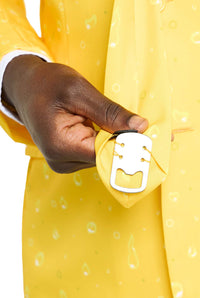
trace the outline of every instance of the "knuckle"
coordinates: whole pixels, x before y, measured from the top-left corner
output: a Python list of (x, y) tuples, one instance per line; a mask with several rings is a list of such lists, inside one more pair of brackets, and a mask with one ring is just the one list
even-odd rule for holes
[(78, 107), (83, 105), (82, 100), (87, 94), (87, 85), (84, 78), (75, 74), (71, 74), (69, 75), (64, 77), (61, 83), (60, 84), (60, 93), (56, 95), (58, 96), (56, 103), (57, 103), (62, 106), (64, 106), (68, 110), (73, 113), (78, 113), (80, 107)]
[(78, 76), (73, 74), (68, 76), (67, 76), (64, 81), (65, 86), (66, 87), (62, 89), (65, 90), (65, 95), (69, 98), (73, 98), (78, 96), (83, 91), (84, 87), (84, 78), (83, 78), (80, 76)]
[(118, 117), (122, 111), (122, 110), (121, 106), (118, 105), (112, 102), (108, 102), (106, 103), (105, 114), (105, 119), (106, 123), (107, 123), (112, 126), (114, 125)]

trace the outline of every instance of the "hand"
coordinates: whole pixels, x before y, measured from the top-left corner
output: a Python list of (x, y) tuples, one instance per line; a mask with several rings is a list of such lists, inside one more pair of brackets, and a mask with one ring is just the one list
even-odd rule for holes
[(124, 129), (137, 129), (141, 134), (148, 128), (148, 121), (124, 109), (107, 98), (103, 95), (82, 76), (72, 68), (61, 64), (45, 62), (37, 56), (31, 55), (22, 55), (13, 59), (8, 65), (5, 72), (3, 80), (3, 91), (2, 96), (8, 103), (14, 106), (21, 120), (28, 130), (33, 140), (43, 154), (48, 163), (53, 170), (59, 173), (70, 173), (85, 168), (95, 166), (95, 140), (97, 133), (92, 125), (92, 121), (105, 130), (111, 132)]

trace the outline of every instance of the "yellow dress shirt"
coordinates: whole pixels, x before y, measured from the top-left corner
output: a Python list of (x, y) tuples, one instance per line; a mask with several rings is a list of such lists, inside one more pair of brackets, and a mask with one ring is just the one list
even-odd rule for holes
[[(200, 273), (200, 202), (199, 198), (200, 138), (200, 124), (199, 120), (200, 102), (200, 3), (196, 0), (66, 0), (41, 0), (41, 17), (42, 39), (37, 36), (25, 18), (24, 6), (22, 0), (0, 0), (0, 58), (12, 51), (20, 49), (44, 55), (50, 60), (68, 65), (74, 68), (87, 78), (96, 88), (117, 102), (149, 119), (151, 125), (145, 134), (151, 137), (153, 144), (153, 155), (156, 161), (151, 159), (147, 189), (142, 193), (135, 195), (124, 194), (113, 190), (109, 184), (110, 170), (106, 171), (104, 164), (111, 166), (114, 140), (108, 141), (109, 135), (101, 130), (96, 142), (97, 168), (91, 169), (65, 175), (57, 174), (50, 169), (24, 127), (0, 113), (0, 123), (5, 130), (15, 141), (28, 144), (26, 153), (31, 156), (27, 178), (23, 214), (23, 265), (25, 298), (133, 298), (181, 298), (200, 297), (199, 277)], [(174, 133), (176, 139), (170, 143), (171, 129)]]

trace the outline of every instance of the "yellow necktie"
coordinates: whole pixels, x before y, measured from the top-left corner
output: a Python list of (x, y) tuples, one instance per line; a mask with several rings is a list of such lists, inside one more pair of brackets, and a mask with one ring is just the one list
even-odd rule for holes
[[(110, 140), (111, 134), (105, 131), (101, 130), (96, 140), (97, 169), (102, 180), (109, 191), (124, 207), (128, 208), (132, 206), (139, 200), (144, 197), (163, 182), (168, 172), (168, 168), (171, 142), (171, 108), (170, 85), (168, 76), (167, 61), (167, 57), (165, 49), (165, 42), (162, 30), (162, 11), (163, 7), (156, 1), (150, 1), (142, 0), (138, 1), (122, 0), (115, 0), (111, 25), (108, 49), (105, 82), (105, 95), (129, 110), (142, 116), (148, 119), (150, 124), (148, 129), (144, 134), (150, 137), (153, 142), (152, 155), (155, 159), (151, 158), (147, 186), (145, 190), (139, 193), (133, 194), (126, 194), (111, 187), (110, 182), (111, 169), (114, 151), (115, 139)], [(127, 180), (127, 184), (131, 187), (131, 179), (128, 175), (124, 178)], [(153, 94), (150, 90), (154, 90)]]

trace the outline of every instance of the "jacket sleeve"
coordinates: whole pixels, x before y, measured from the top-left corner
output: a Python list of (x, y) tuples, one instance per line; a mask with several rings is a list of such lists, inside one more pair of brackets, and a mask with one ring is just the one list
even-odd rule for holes
[[(26, 13), (24, 4), (23, 0), (1, 0), (0, 3), (0, 62), (2, 65), (6, 56), (12, 53), (31, 53), (39, 56), (48, 61), (54, 61), (49, 51), (45, 45), (35, 32), (29, 23), (26, 17)], [(27, 144), (28, 145), (34, 145), (31, 137), (25, 127), (16, 121), (6, 115), (2, 112), (3, 108), (1, 108), (0, 115), (0, 124), (6, 132), (14, 141)], [(1, 79), (3, 75), (3, 68), (0, 77)]]

